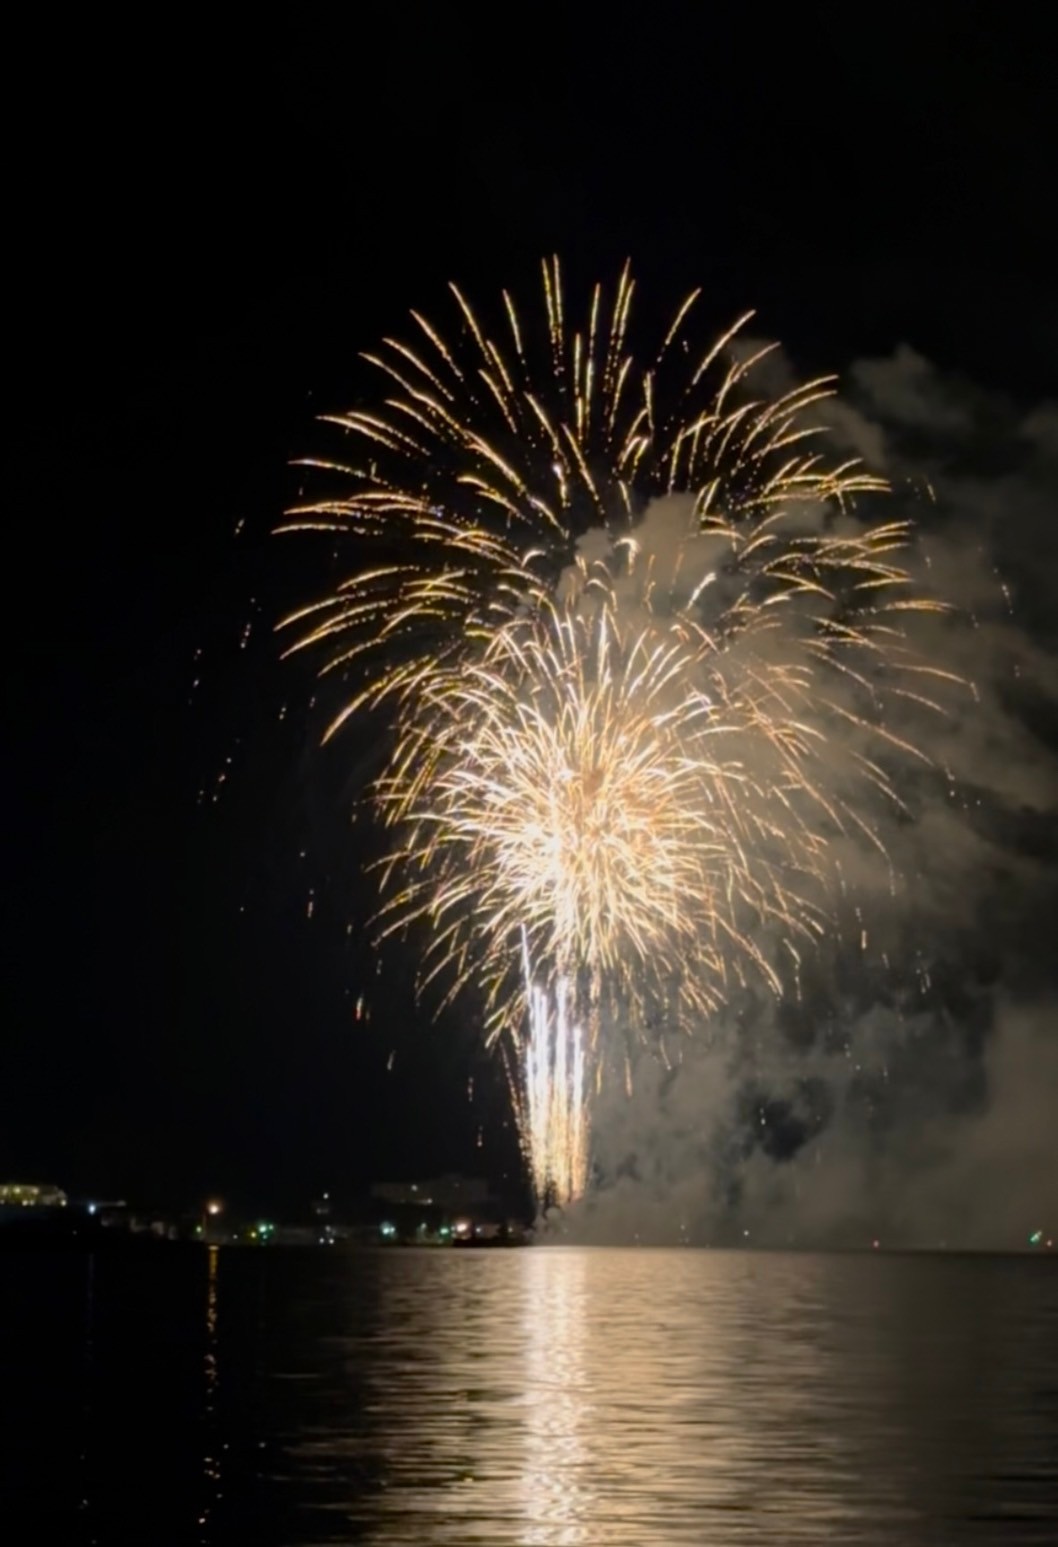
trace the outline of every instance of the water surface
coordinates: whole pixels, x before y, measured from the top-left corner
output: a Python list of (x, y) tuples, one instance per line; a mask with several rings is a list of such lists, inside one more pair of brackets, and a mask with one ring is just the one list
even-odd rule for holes
[(24, 1257), (0, 1253), (0, 1346), (4, 1411), (14, 1436), (3, 1451), (2, 1535), (13, 1542), (285, 1544), (356, 1542), (435, 1544), (815, 1544), (1054, 1543), (1058, 1538), (1058, 1262), (1044, 1258), (559, 1249), (508, 1251), (184, 1251), (164, 1248), (122, 1255)]

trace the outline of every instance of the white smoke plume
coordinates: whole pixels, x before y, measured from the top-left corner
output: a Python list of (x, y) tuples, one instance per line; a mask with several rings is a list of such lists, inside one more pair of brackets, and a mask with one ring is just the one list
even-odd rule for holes
[[(911, 703), (905, 730), (927, 748), (933, 767), (908, 765), (898, 783), (908, 813), (886, 828), (891, 870), (850, 842), (839, 855), (847, 890), (836, 906), (834, 934), (785, 999), (747, 991), (683, 1046), (673, 1068), (644, 1051), (630, 1096), (604, 1088), (593, 1119), (595, 1180), (587, 1197), (550, 1224), (564, 1238), (786, 1244), (1022, 1245), (1037, 1227), (1058, 1235), (1058, 969), (1052, 938), (1058, 913), (1058, 635), (1052, 601), (1058, 581), (1058, 403), (1025, 410), (999, 394), (948, 377), (905, 345), (889, 358), (856, 363), (841, 397), (825, 407), (832, 434), (893, 483), (892, 515), (912, 517), (919, 532), (917, 579), (956, 611), (921, 647), (933, 661), (970, 685), (927, 722)], [(660, 565), (673, 557), (687, 528), (680, 501), (655, 502), (637, 535)], [(769, 366), (780, 387), (791, 373), (778, 353)]]

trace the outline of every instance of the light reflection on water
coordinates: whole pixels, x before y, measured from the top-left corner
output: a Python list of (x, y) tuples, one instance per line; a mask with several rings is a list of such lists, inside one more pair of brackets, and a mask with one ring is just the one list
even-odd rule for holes
[(598, 1506), (591, 1473), (588, 1436), (593, 1417), (593, 1399), (585, 1367), (586, 1259), (582, 1254), (566, 1257), (565, 1271), (554, 1269), (555, 1253), (538, 1251), (525, 1263), (521, 1329), (526, 1348), (524, 1455), (519, 1481), (519, 1503), (526, 1544), (574, 1544), (586, 1541), (586, 1524), (596, 1516)]
[(221, 1498), (221, 1458), (219, 1452), (222, 1443), (217, 1434), (217, 1408), (219, 1373), (218, 1354), (218, 1269), (219, 1247), (210, 1244), (207, 1249), (207, 1273), (205, 1331), (205, 1350), (203, 1358), (203, 1428), (205, 1443), (202, 1468), (203, 1478), (207, 1485), (206, 1498), (197, 1522), (202, 1529), (202, 1540), (209, 1540), (208, 1528), (211, 1514)]
[(1028, 1258), (770, 1255), (746, 1252), (565, 1250), (171, 1253), (56, 1261), (1, 1260), (0, 1360), (15, 1438), (0, 1450), (0, 1521), (12, 1541), (61, 1541), (244, 1544), (377, 1543), (675, 1547), (679, 1544), (872, 1544), (1051, 1543), (1058, 1539), (1058, 1261)]
[[(378, 1303), (365, 1325), (338, 1341), (326, 1387), (341, 1408), (341, 1368), (367, 1375), (371, 1401), (356, 1417), (290, 1447), (293, 1462), (311, 1457), (321, 1492), (351, 1532), (380, 1543), (650, 1544), (654, 1543), (1054, 1541), (1058, 1526), (1058, 1277), (1046, 1264), (958, 1259), (861, 1258), (555, 1249), (491, 1254), (394, 1253), (378, 1264)], [(348, 1486), (365, 1464), (378, 1485), (355, 1493)], [(343, 1539), (333, 1529), (315, 1540)]]

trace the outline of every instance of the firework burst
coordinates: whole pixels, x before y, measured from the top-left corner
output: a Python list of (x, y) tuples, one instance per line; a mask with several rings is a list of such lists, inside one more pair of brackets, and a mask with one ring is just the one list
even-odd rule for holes
[(699, 1021), (751, 973), (779, 989), (780, 975), (761, 938), (783, 941), (789, 954), (822, 930), (839, 837), (858, 837), (881, 850), (878, 809), (899, 803), (887, 767), (923, 752), (887, 726), (895, 697), (933, 705), (928, 683), (947, 674), (916, 660), (907, 637), (908, 614), (943, 609), (914, 593), (900, 554), (910, 535), (903, 523), (864, 524), (854, 501), (885, 486), (855, 462), (826, 459), (819, 405), (833, 390), (828, 378), (771, 397), (751, 390), (770, 349), (738, 346), (747, 317), (705, 349), (692, 350), (687, 333), (697, 292), (685, 301), (644, 369), (627, 346), (633, 282), (626, 267), (610, 303), (596, 286), (583, 328), (569, 332), (557, 261), (544, 265), (545, 353), (539, 362), (510, 296), (503, 295), (502, 345), (453, 286), (460, 328), (452, 343), (416, 312), (412, 343), (389, 339), (368, 359), (386, 383), (378, 408), (335, 416), (349, 454), (311, 463), (335, 488), (292, 511), (284, 530), (321, 530), (356, 538), (357, 566), (326, 595), (286, 620), (347, 687), (329, 736), (360, 709), (390, 704), (397, 732), (392, 757), (375, 793), (394, 840), (386, 863), (382, 934), (422, 919), (430, 926), (423, 980), (447, 981), (447, 998), (471, 982), (485, 993), (490, 1034), (514, 1047), (516, 1104), (537, 1187), (564, 1200), (582, 1189), (588, 1159), (586, 1094), (612, 1028), (653, 1039)]

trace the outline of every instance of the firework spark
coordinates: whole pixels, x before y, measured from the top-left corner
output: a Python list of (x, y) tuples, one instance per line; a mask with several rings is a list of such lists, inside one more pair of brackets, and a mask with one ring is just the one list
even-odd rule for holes
[(854, 504), (885, 485), (855, 462), (825, 459), (818, 405), (834, 390), (828, 377), (771, 397), (751, 390), (768, 349), (739, 347), (747, 316), (705, 349), (691, 350), (687, 335), (697, 292), (684, 302), (646, 369), (627, 345), (633, 282), (626, 267), (610, 303), (596, 286), (584, 328), (570, 334), (557, 261), (543, 265), (547, 353), (542, 366), (531, 361), (532, 333), (504, 293), (504, 346), (453, 286), (461, 328), (451, 344), (417, 312), (413, 344), (390, 339), (368, 359), (387, 382), (382, 404), (333, 418), (346, 433), (349, 455), (310, 464), (334, 480), (335, 493), (295, 508), (284, 530), (314, 529), (356, 537), (360, 564), (328, 594), (286, 620), (300, 628), (293, 650), (319, 646), (348, 689), (328, 735), (359, 710), (389, 704), (397, 730), (392, 758), (375, 794), (392, 835), (382, 933), (425, 919), (431, 929), (423, 981), (448, 976), (448, 998), (469, 983), (484, 990), (491, 1036), (510, 1038), (521, 1077), (516, 1106), (537, 1188), (565, 1200), (581, 1189), (587, 1165), (587, 1094), (613, 1027), (648, 1039), (693, 1026), (721, 1002), (730, 983), (757, 976), (779, 991), (780, 971), (761, 939), (780, 940), (791, 955), (826, 927), (826, 895), (844, 837), (882, 848), (879, 808), (900, 804), (888, 770), (894, 758), (924, 758), (922, 750), (887, 727), (893, 702), (910, 698), (934, 707), (929, 684), (948, 675), (916, 659), (907, 633), (909, 615), (943, 607), (915, 594), (900, 555), (911, 534), (903, 523), (866, 524)]

